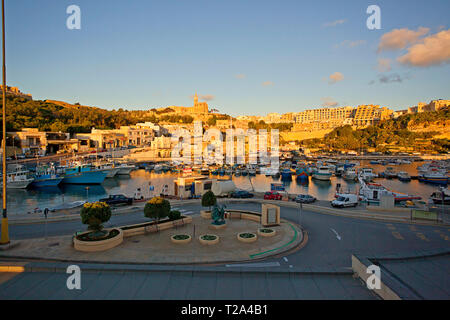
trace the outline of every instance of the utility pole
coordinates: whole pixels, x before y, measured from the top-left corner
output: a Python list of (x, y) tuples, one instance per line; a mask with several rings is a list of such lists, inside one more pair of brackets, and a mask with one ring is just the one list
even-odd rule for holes
[(3, 207), (2, 216), (1, 237), (0, 244), (7, 244), (10, 242), (9, 237), (8, 225), (7, 210), (7, 175), (6, 168), (7, 170), (6, 161), (6, 79), (5, 38), (5, 19), (4, 0), (2, 0), (2, 60), (2, 70), (3, 86), (2, 90), (3, 94), (2, 100), (3, 104), (2, 113), (2, 121), (3, 135), (2, 144), (3, 150), (2, 159), (3, 193)]

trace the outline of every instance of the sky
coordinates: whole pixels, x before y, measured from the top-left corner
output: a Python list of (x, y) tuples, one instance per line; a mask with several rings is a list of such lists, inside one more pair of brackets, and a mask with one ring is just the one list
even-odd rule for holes
[[(271, 112), (296, 112), (326, 106), (356, 106), (362, 104), (377, 104), (398, 110), (436, 99), (450, 99), (450, 31), (448, 16), (450, 0), (411, 1), (353, 0), (340, 1), (260, 0), (128, 0), (6, 0), (7, 83), (33, 95), (33, 99), (51, 99), (111, 109), (146, 109), (173, 105), (190, 107), (195, 93), (212, 108), (231, 115), (264, 115)], [(374, 3), (381, 9), (381, 29), (368, 30), (366, 23), (370, 15), (365, 11)], [(81, 29), (67, 29), (66, 22), (70, 15), (65, 12), (69, 5), (78, 5), (81, 12)]]

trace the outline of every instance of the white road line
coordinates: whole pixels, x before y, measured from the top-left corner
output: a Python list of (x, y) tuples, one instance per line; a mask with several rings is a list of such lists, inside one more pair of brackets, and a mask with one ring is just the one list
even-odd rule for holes
[(334, 229), (330, 228), (335, 234), (337, 239), (339, 240), (343, 239), (341, 237)]
[(227, 264), (226, 267), (278, 267), (280, 266), (279, 262), (269, 262), (265, 263), (257, 263), (239, 264)]
[(187, 211), (182, 213), (185, 215), (188, 215), (194, 213), (193, 211)]
[(287, 257), (283, 257), (284, 261), (287, 262), (288, 262), (288, 258)]

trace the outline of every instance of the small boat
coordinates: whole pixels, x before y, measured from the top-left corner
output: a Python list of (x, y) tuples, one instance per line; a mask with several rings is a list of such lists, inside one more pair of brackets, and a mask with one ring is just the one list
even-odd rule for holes
[(249, 176), (256, 176), (256, 169), (254, 168), (249, 168), (248, 171)]
[(313, 173), (312, 178), (315, 179), (325, 181), (330, 181), (332, 174), (329, 169), (329, 168), (325, 166), (321, 166)]
[(241, 176), (241, 171), (238, 169), (236, 169), (235, 172), (235, 176), (237, 177)]
[(392, 191), (380, 184), (374, 183), (367, 183), (361, 178), (359, 178), (360, 186), (359, 194), (362, 199), (369, 202), (379, 202), (381, 197), (386, 195), (389, 196), (393, 196), (395, 202), (408, 201), (415, 200), (419, 200), (422, 198), (419, 196), (411, 195)]
[(206, 167), (202, 167), (200, 170), (200, 174), (204, 175), (208, 175), (210, 174), (210, 170)]
[(408, 173), (404, 171), (400, 171), (397, 176), (399, 180), (403, 182), (407, 182), (411, 181), (411, 177)]
[(301, 166), (296, 169), (296, 180), (299, 181), (305, 181), (309, 179), (309, 175), (306, 167), (302, 166)]
[(387, 179), (392, 179), (397, 177), (397, 174), (392, 167), (387, 167), (385, 171), (384, 172), (384, 177)]
[(291, 169), (285, 168), (286, 169), (282, 169), (281, 174), (281, 179), (285, 181), (289, 181), (292, 180), (292, 173)]
[(382, 164), (382, 161), (378, 160), (373, 160), (369, 162), (371, 163), (369, 164), (377, 165)]
[(419, 181), (434, 184), (447, 185), (448, 183), (448, 176), (442, 172), (438, 170), (433, 170), (426, 173), (421, 176), (419, 176)]
[(440, 191), (433, 192), (430, 197), (430, 201), (431, 199), (434, 204), (439, 204), (450, 205), (450, 190), (447, 188), (441, 188)]
[(342, 177), (343, 177), (344, 180), (351, 181), (356, 181), (357, 179), (357, 174), (356, 170), (352, 167), (353, 168), (348, 168), (344, 173)]
[(225, 175), (225, 171), (224, 168), (221, 168), (218, 170), (219, 176), (224, 176)]
[(337, 177), (341, 177), (345, 172), (345, 170), (343, 166), (338, 166), (337, 168), (336, 166), (335, 175)]
[(41, 166), (37, 167), (35, 177), (34, 175), (34, 180), (31, 184), (32, 187), (56, 187), (63, 180), (63, 176), (58, 175), (56, 172), (56, 167), (52, 164), (49, 166)]
[(369, 182), (373, 180), (375, 178), (379, 176), (377, 175), (373, 172), (372, 168), (361, 168), (359, 172), (359, 176), (367, 182)]
[(10, 165), (6, 174), (7, 174), (7, 185), (6, 183), (7, 188), (14, 189), (24, 189), (28, 187), (34, 180), (34, 179), (35, 178), (31, 177), (30, 171), (26, 169), (23, 165), (17, 164), (13, 164), (15, 165)]
[(219, 174), (219, 170), (215, 169), (211, 171), (211, 173), (213, 176), (217, 176)]
[(242, 169), (241, 174), (243, 176), (247, 176), (248, 175), (248, 171), (246, 169)]
[(123, 163), (119, 165), (116, 168), (120, 169), (119, 170), (117, 173), (117, 175), (128, 175), (130, 174), (132, 170), (136, 169), (136, 166), (134, 165)]

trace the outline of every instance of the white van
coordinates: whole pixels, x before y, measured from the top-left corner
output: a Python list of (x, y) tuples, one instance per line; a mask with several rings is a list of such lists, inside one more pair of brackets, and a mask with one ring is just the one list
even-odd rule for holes
[(331, 205), (334, 207), (344, 208), (345, 207), (356, 207), (358, 204), (358, 195), (354, 194), (339, 194), (336, 200), (331, 201)]

